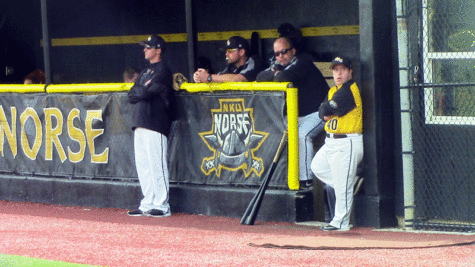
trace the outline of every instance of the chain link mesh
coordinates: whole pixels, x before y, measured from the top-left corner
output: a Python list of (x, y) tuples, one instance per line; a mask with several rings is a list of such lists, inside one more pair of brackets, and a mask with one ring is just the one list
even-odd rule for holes
[(412, 130), (414, 178), (415, 216), (414, 229), (461, 231), (475, 231), (475, 150), (472, 146), (475, 142), (475, 22), (475, 0), (407, 0), (404, 4), (407, 27), (410, 72), (409, 83), (411, 94)]

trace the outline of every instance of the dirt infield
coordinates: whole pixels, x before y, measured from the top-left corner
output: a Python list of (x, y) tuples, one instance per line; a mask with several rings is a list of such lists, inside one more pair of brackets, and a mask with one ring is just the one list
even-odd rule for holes
[[(183, 214), (177, 214), (164, 218), (128, 217), (125, 210), (76, 207), (70, 207), (32, 203), (0, 201), (0, 253), (103, 266), (310, 266), (475, 266), (475, 235), (433, 234), (376, 231), (366, 228), (357, 228), (347, 232), (331, 233), (323, 232), (316, 228), (288, 223), (258, 222), (253, 226), (240, 225), (239, 219)], [(348, 249), (344, 250), (328, 248), (324, 250), (268, 248), (249, 245), (260, 241), (281, 240), (288, 242), (307, 240), (307, 244), (319, 240), (328, 240), (328, 244), (347, 243), (348, 238), (355, 240), (375, 240), (380, 244), (402, 242), (413, 245), (403, 249), (385, 248), (363, 249)], [(416, 247), (422, 242), (428, 244), (445, 244), (442, 246)]]

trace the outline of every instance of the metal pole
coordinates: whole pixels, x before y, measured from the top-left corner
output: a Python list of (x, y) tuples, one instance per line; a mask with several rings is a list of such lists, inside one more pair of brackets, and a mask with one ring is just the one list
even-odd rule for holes
[(44, 57), (44, 68), (46, 80), (46, 85), (51, 84), (51, 80), (50, 59), (49, 55), (50, 45), (50, 41), (48, 31), (48, 23), (46, 0), (41, 0), (41, 4), (42, 26), (43, 43)]
[(193, 74), (195, 70), (195, 45), (196, 41), (194, 28), (193, 17), (193, 13), (192, 0), (185, 0), (186, 12), (186, 30), (187, 34), (188, 56), (188, 67), (189, 73), (188, 77), (191, 82), (193, 79)]
[(400, 95), (401, 117), (402, 158), (403, 170), (404, 213), (404, 228), (413, 228), (414, 224), (415, 201), (414, 184), (414, 163), (412, 129), (412, 106), (411, 95), (413, 92), (408, 88), (409, 82), (409, 58), (407, 24), (407, 20), (404, 16), (405, 8), (405, 1), (401, 0), (396, 0), (397, 14), (398, 19), (397, 20), (399, 60), (400, 71)]

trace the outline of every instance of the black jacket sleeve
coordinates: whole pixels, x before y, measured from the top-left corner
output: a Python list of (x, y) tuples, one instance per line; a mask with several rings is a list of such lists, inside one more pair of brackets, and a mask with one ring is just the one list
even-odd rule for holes
[(274, 81), (279, 82), (294, 81), (299, 80), (306, 74), (308, 69), (311, 66), (308, 66), (309, 63), (314, 64), (306, 58), (302, 57), (302, 58), (295, 57), (295, 60), (294, 60), (281, 71), (278, 72), (275, 76)]
[(351, 79), (350, 81), (343, 84), (341, 88), (337, 91), (336, 91), (331, 100), (326, 99), (320, 106), (319, 111), (319, 115), (321, 119), (323, 116), (336, 115), (340, 117), (346, 114), (357, 106), (353, 95), (351, 91), (350, 87), (353, 82)]
[(334, 114), (330, 107), (328, 103), (328, 98), (326, 98), (321, 104), (319, 108), (319, 116), (322, 121), (324, 118), (324, 116), (326, 116)]
[(153, 75), (149, 78), (150, 82), (145, 81), (146, 85), (142, 85), (138, 84), (139, 82), (139, 78), (134, 85), (129, 91), (128, 95), (130, 104), (134, 104), (141, 101), (148, 101), (154, 98), (158, 95), (161, 96), (164, 101), (166, 106), (170, 105), (169, 104), (168, 100), (168, 91), (169, 93), (168, 86), (173, 81), (168, 81), (168, 77), (171, 77), (167, 71), (160, 71), (157, 75)]
[(134, 84), (134, 86), (128, 91), (128, 95), (129, 103), (134, 104), (135, 104), (141, 101), (141, 96), (145, 94), (145, 91), (148, 89), (144, 86), (138, 85), (139, 84)]
[(260, 82), (267, 81), (274, 81), (274, 79), (275, 71), (274, 71), (270, 68), (269, 68), (265, 70), (260, 72), (257, 76), (256, 81), (262, 81)]

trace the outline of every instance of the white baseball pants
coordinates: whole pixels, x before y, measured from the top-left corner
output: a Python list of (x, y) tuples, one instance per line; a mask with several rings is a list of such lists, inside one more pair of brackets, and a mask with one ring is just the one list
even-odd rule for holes
[(167, 163), (167, 137), (160, 133), (143, 128), (136, 128), (134, 132), (134, 141), (135, 159), (136, 167), (140, 184), (144, 197), (140, 204), (139, 209), (144, 212), (154, 209), (162, 210), (166, 213), (169, 212), (170, 208), (168, 201), (169, 197), (169, 175)]
[(334, 188), (336, 201), (334, 217), (330, 224), (335, 227), (345, 230), (349, 229), (350, 216), (353, 200), (353, 192), (356, 179), (357, 168), (363, 157), (363, 136), (360, 134), (352, 134), (348, 137), (339, 139), (335, 139), (327, 137), (325, 143), (317, 153), (312, 161), (311, 168), (317, 178), (326, 184)]

